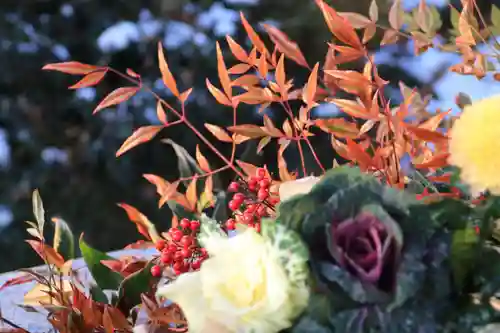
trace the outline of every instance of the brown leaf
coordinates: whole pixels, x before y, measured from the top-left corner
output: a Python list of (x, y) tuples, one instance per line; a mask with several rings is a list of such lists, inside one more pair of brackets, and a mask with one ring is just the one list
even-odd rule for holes
[(256, 125), (248, 124), (245, 124), (241, 125), (231, 126), (227, 128), (230, 131), (234, 133), (240, 134), (251, 138), (259, 138), (267, 135), (265, 131), (260, 127)]
[(162, 76), (162, 79), (164, 83), (174, 96), (178, 97), (180, 96), (178, 88), (175, 80), (170, 70), (166, 59), (163, 51), (163, 47), (161, 43), (162, 42), (158, 42), (158, 53), (159, 65)]
[(366, 153), (365, 149), (351, 139), (347, 138), (346, 140), (348, 153), (350, 158), (349, 159), (353, 161), (357, 162), (361, 169), (365, 170), (370, 166), (372, 165), (372, 159), (368, 153)]
[(118, 206), (124, 209), (130, 221), (134, 223), (139, 231), (146, 239), (151, 240), (155, 243), (159, 238), (159, 236), (154, 225), (147, 217), (134, 207), (130, 205), (123, 203), (119, 203)]
[(362, 49), (363, 47), (352, 25), (344, 18), (339, 15), (333, 8), (328, 5), (322, 0), (316, 0), (317, 5), (319, 6), (324, 16), (326, 22), (330, 30), (334, 36), (344, 43), (349, 45), (355, 48)]
[(233, 141), (229, 135), (225, 132), (225, 130), (218, 126), (212, 124), (204, 123), (205, 127), (220, 141), (225, 142), (231, 142)]
[(319, 119), (315, 121), (315, 125), (319, 127), (324, 131), (328, 133), (332, 134), (337, 137), (344, 138), (357, 138), (359, 135), (359, 130), (356, 124), (348, 121), (342, 118), (332, 118), (328, 119)]
[(51, 70), (60, 72), (68, 74), (85, 75), (90, 73), (100, 68), (101, 67), (86, 64), (74, 61), (69, 62), (55, 63), (44, 65), (41, 70)]
[(257, 48), (259, 52), (267, 54), (269, 54), (265, 46), (265, 45), (259, 36), (254, 30), (248, 22), (245, 17), (243, 13), (244, 12), (240, 12), (240, 16), (243, 26), (247, 33), (249, 38), (253, 45)]
[(377, 30), (377, 28), (375, 24), (374, 23), (367, 26), (364, 31), (363, 36), (362, 42), (365, 44), (367, 43), (374, 37)]
[(238, 145), (242, 143), (252, 139), (251, 137), (250, 137), (235, 133), (235, 134), (232, 135), (232, 139), (235, 144)]
[(99, 83), (105, 76), (107, 72), (107, 68), (102, 70), (98, 70), (90, 73), (86, 75), (79, 81), (73, 85), (68, 88), (70, 89), (77, 89), (87, 87), (91, 87)]
[(49, 264), (54, 265), (59, 268), (63, 267), (65, 261), (63, 257), (58, 253), (50, 246), (39, 241), (33, 240), (25, 240), (37, 253), (41, 258)]
[(297, 43), (293, 41), (283, 32), (277, 28), (266, 24), (262, 24), (263, 27), (269, 35), (274, 44), (276, 45), (278, 50), (290, 59), (294, 61), (298, 64), (304, 67), (309, 68), (308, 64)]
[[(130, 331), (132, 328), (125, 315), (121, 311), (116, 308), (110, 306), (106, 306), (104, 312), (103, 320), (106, 330), (110, 326), (114, 329), (108, 333), (114, 333), (114, 330), (123, 331)], [(106, 325), (106, 321), (110, 323), (110, 325)]]
[(384, 45), (393, 44), (397, 42), (399, 38), (399, 34), (398, 31), (390, 29), (388, 30), (386, 30), (382, 39), (381, 44), (382, 45)]
[(211, 170), (208, 162), (206, 158), (201, 152), (199, 148), (199, 145), (197, 145), (196, 148), (196, 160), (200, 167), (200, 169), (206, 172), (210, 172)]
[(279, 60), (278, 61), (277, 66), (275, 72), (276, 83), (280, 89), (280, 92), (283, 96), (283, 89), (286, 83), (286, 75), (284, 65), (284, 53), (282, 53)]
[(128, 137), (116, 153), (116, 158), (122, 155), (126, 152), (135, 147), (139, 145), (147, 142), (154, 138), (158, 133), (158, 132), (165, 127), (163, 125), (157, 126), (159, 125), (151, 125), (145, 126), (139, 128), (132, 133), (132, 135)]
[(94, 110), (93, 113), (94, 114), (101, 110), (110, 106), (119, 104), (126, 101), (138, 92), (141, 89), (137, 87), (122, 87), (116, 89), (106, 96), (99, 104)]
[(330, 75), (339, 80), (338, 86), (345, 91), (357, 95), (363, 95), (365, 91), (371, 88), (372, 84), (371, 81), (362, 74), (356, 71), (348, 70), (325, 70), (324, 72), (329, 75)]
[(208, 176), (205, 182), (205, 186), (203, 194), (204, 200), (206, 203), (206, 207), (202, 207), (201, 210), (205, 209), (205, 208), (213, 206), (215, 202), (213, 194), (213, 180), (212, 176)]
[(218, 42), (216, 42), (217, 64), (219, 80), (220, 80), (221, 84), (226, 96), (227, 96), (229, 100), (232, 98), (232, 94), (231, 83), (224, 60), (220, 46)]
[(403, 20), (404, 12), (401, 5), (401, 0), (395, 0), (392, 5), (389, 11), (389, 22), (391, 27), (396, 30), (400, 30), (403, 24)]
[(231, 51), (234, 56), (240, 61), (245, 63), (248, 59), (248, 55), (246, 51), (236, 42), (228, 35), (227, 34), (226, 38)]
[(211, 83), (207, 77), (206, 82), (206, 84), (208, 89), (213, 96), (214, 96), (218, 103), (228, 106), (233, 106), (231, 102), (224, 93), (214, 86)]
[(355, 29), (359, 29), (364, 28), (370, 24), (371, 20), (365, 16), (361, 14), (353, 12), (341, 12), (343, 13), (338, 13), (341, 17), (345, 18), (352, 26)]
[[(229, 74), (235, 74), (237, 75), (246, 73), (251, 67), (250, 65), (243, 63), (239, 63), (241, 64), (237, 64), (231, 67), (228, 71)], [(234, 81), (233, 84), (234, 86)]]
[(245, 93), (239, 95), (235, 97), (238, 102), (241, 102), (252, 105), (265, 103), (266, 102), (272, 102), (273, 100), (273, 96), (269, 89), (265, 88), (262, 88), (252, 87), (252, 89)]
[(473, 15), (472, 10), (470, 7), (471, 2), (467, 1), (464, 5), (459, 17), (458, 25), (458, 29), (461, 35), (457, 39), (457, 44), (475, 45), (476, 44), (471, 26), (469, 19)]
[(257, 149), (257, 154), (260, 154), (267, 144), (270, 143), (272, 138), (269, 136), (265, 136), (267, 137), (262, 137), (258, 144)]
[(369, 8), (369, 14), (371, 21), (375, 23), (378, 21), (379, 13), (378, 4), (377, 6), (376, 0), (372, 0), (372, 1)]

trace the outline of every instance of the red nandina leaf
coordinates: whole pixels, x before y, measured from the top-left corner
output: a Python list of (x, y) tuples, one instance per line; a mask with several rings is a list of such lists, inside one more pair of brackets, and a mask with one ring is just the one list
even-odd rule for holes
[(29, 275), (23, 275), (7, 280), (4, 284), (0, 286), (0, 291), (1, 291), (6, 288), (9, 287), (26, 283), (31, 282), (35, 280), (35, 277), (31, 275), (27, 274)]
[(334, 62), (336, 65), (345, 63), (357, 60), (362, 57), (364, 57), (364, 52), (361, 50), (347, 46), (343, 46), (333, 45), (331, 47), (340, 54), (335, 57)]
[(208, 162), (206, 158), (201, 152), (199, 148), (199, 145), (197, 145), (196, 148), (196, 160), (200, 167), (200, 169), (206, 172), (210, 172), (211, 170)]
[(43, 260), (50, 264), (52, 264), (59, 268), (63, 266), (65, 262), (64, 258), (58, 253), (50, 246), (42, 243), (42, 242), (34, 240), (25, 240), (37, 253)]
[(332, 118), (330, 119), (319, 119), (315, 121), (316, 126), (320, 127), (324, 131), (328, 133), (332, 134), (337, 137), (344, 138), (351, 138), (353, 139), (359, 137), (359, 130), (356, 124), (348, 121), (342, 118)]
[(268, 54), (267, 50), (264, 43), (263, 42), (259, 36), (254, 30), (248, 22), (245, 17), (243, 13), (244, 12), (240, 12), (240, 16), (243, 26), (247, 33), (249, 38), (254, 46), (262, 53)]
[(226, 142), (233, 142), (233, 141), (230, 136), (226, 133), (224, 129), (223, 129), (218, 126), (206, 123), (205, 122), (205, 126), (219, 141)]
[(122, 87), (116, 89), (106, 96), (99, 104), (94, 110), (93, 113), (94, 114), (101, 110), (110, 106), (119, 104), (126, 101), (138, 92), (141, 89), (137, 87)]
[(359, 49), (364, 48), (352, 25), (344, 18), (337, 13), (333, 8), (328, 5), (322, 0), (316, 0), (317, 5), (319, 6), (324, 16), (326, 22), (329, 28), (333, 35), (346, 44)]
[(226, 128), (230, 131), (234, 133), (240, 134), (251, 138), (259, 138), (267, 135), (265, 131), (260, 127), (256, 125), (246, 124), (242, 125), (239, 125), (233, 126)]
[(308, 64), (297, 43), (291, 40), (287, 35), (277, 28), (266, 24), (262, 24), (263, 27), (269, 35), (274, 44), (276, 45), (280, 52), (284, 54), (289, 58), (294, 61), (298, 64), (304, 67), (309, 68)]
[(100, 68), (101, 67), (86, 64), (74, 61), (69, 62), (55, 63), (44, 65), (41, 70), (51, 70), (65, 73), (70, 74), (83, 75), (88, 74)]
[(432, 131), (436, 131), (439, 127), (440, 124), (444, 119), (451, 111), (451, 109), (447, 110), (449, 111), (441, 112), (439, 113), (424, 122), (418, 126), (419, 128), (426, 129)]
[(266, 54), (262, 54), (258, 60), (257, 67), (258, 67), (259, 75), (264, 78), (266, 78), (268, 74), (268, 71), (269, 67), (266, 58)]
[(97, 70), (88, 74), (85, 76), (79, 81), (73, 85), (68, 88), (70, 89), (76, 89), (93, 86), (99, 83), (105, 76), (107, 72), (107, 68), (102, 70)]
[(415, 137), (418, 139), (426, 141), (439, 143), (448, 140), (447, 136), (441, 133), (423, 128), (422, 128), (408, 124), (405, 124), (406, 129)]
[(372, 164), (372, 160), (370, 156), (360, 145), (356, 143), (351, 139), (347, 138), (346, 141), (347, 145), (347, 149), (351, 160), (357, 162), (360, 167), (360, 168), (365, 170)]
[(271, 102), (274, 100), (274, 96), (271, 91), (267, 88), (262, 88), (252, 87), (252, 89), (245, 93), (239, 95), (235, 97), (236, 101), (252, 105), (265, 103), (266, 102)]
[(208, 89), (213, 96), (214, 96), (218, 103), (228, 106), (232, 106), (232, 103), (224, 93), (214, 86), (212, 85), (208, 78), (206, 80), (206, 84)]
[(162, 125), (159, 126), (155, 125), (151, 125), (149, 126), (145, 126), (141, 127), (134, 131), (132, 135), (128, 137), (117, 152), (116, 157), (120, 156), (131, 149), (139, 145), (147, 142), (154, 138), (158, 133), (158, 132), (165, 127)]
[(158, 44), (158, 57), (160, 70), (162, 75), (162, 79), (164, 83), (167, 87), (176, 97), (180, 97), (179, 90), (178, 90), (176, 82), (170, 70), (166, 59), (163, 51), (163, 47), (160, 41)]
[(226, 37), (229, 46), (233, 55), (240, 61), (246, 63), (248, 59), (248, 55), (246, 51), (236, 42), (228, 35)]

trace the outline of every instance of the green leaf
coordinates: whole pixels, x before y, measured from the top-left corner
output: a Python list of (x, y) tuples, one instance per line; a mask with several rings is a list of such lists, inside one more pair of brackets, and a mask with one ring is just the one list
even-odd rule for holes
[(93, 249), (84, 242), (83, 235), (80, 238), (79, 245), (83, 258), (90, 272), (98, 287), (102, 290), (118, 290), (123, 278), (120, 274), (113, 271), (101, 263), (102, 260), (112, 260), (114, 259), (106, 254), (106, 253)]
[(93, 283), (90, 287), (90, 295), (92, 299), (93, 300), (101, 303), (108, 304), (109, 302), (108, 298), (104, 292), (98, 286), (94, 284)]
[(71, 229), (67, 223), (63, 219), (59, 218), (52, 218), (55, 225), (55, 230), (53, 244), (54, 249), (63, 256), (65, 260), (75, 259), (75, 246), (74, 235)]
[[(188, 178), (193, 176), (197, 174), (199, 175), (204, 173), (199, 167), (196, 161), (188, 152), (185, 148), (170, 139), (165, 139), (161, 142), (168, 144), (173, 148), (176, 155), (178, 159), (178, 167), (180, 174), (181, 178)], [(189, 185), (189, 181), (186, 181), (185, 184), (187, 186)]]
[(451, 252), (451, 259), (454, 281), (457, 288), (461, 289), (464, 285), (467, 279), (475, 265), (478, 252), (479, 237), (476, 233), (475, 229), (469, 227), (463, 228), (465, 229), (455, 231), (453, 234)]
[(38, 189), (33, 190), (32, 200), (33, 212), (35, 217), (38, 224), (38, 228), (43, 238), (44, 225), (45, 223), (45, 211), (44, 209), (42, 200), (40, 195)]
[(151, 269), (155, 263), (149, 262), (144, 268), (126, 277), (119, 286), (118, 301), (117, 307), (119, 307), (124, 313), (128, 313), (131, 308), (141, 303), (141, 294), (146, 293), (151, 290), (153, 284), (159, 280), (159, 279), (152, 276)]
[(190, 220), (199, 220), (199, 216), (196, 214), (187, 210), (187, 209), (175, 201), (171, 200), (168, 200), (167, 203), (173, 214), (174, 214), (180, 219), (186, 218)]
[(492, 4), (491, 15), (491, 21), (492, 25), (496, 28), (500, 28), (500, 10), (497, 6), (493, 5)]

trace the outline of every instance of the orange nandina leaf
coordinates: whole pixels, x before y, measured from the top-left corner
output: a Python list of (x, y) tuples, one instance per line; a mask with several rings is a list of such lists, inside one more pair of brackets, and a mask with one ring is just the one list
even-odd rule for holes
[(316, 0), (317, 5), (319, 6), (324, 16), (326, 22), (329, 28), (333, 35), (346, 44), (359, 49), (364, 48), (352, 25), (344, 18), (339, 15), (333, 8), (328, 5), (322, 0)]
[(156, 186), (157, 192), (161, 197), (159, 203), (160, 209), (168, 200), (172, 199), (178, 202), (182, 205), (185, 203), (184, 196), (178, 193), (177, 190), (180, 181), (178, 180), (172, 183), (170, 183), (161, 177), (151, 174), (144, 174), (143, 177)]
[(451, 111), (451, 109), (447, 110), (449, 111), (442, 112), (437, 114), (424, 122), (418, 126), (419, 128), (426, 129), (432, 131), (434, 131), (438, 129), (440, 124), (444, 119)]
[(468, 1), (464, 3), (463, 8), (460, 14), (458, 24), (458, 29), (461, 35), (457, 39), (457, 44), (476, 45), (472, 30), (471, 25), (469, 21), (470, 16), (473, 15), (472, 11), (470, 7), (470, 2)]
[(220, 46), (218, 42), (216, 42), (217, 63), (219, 80), (220, 80), (223, 89), (228, 99), (231, 99), (232, 97), (231, 81), (229, 77), (222, 53)]
[(70, 89), (76, 89), (93, 86), (99, 83), (105, 76), (107, 72), (107, 68), (102, 70), (97, 70), (86, 75), (79, 81), (73, 85), (68, 88)]
[(374, 37), (377, 30), (377, 27), (375, 23), (372, 23), (366, 27), (364, 31), (362, 40), (363, 44), (365, 44), (367, 43)]
[(93, 113), (94, 114), (101, 110), (110, 106), (119, 104), (126, 101), (138, 92), (141, 89), (138, 87), (122, 87), (116, 89), (106, 96), (99, 104), (94, 110)]
[(340, 54), (335, 57), (334, 62), (336, 65), (341, 64), (357, 60), (365, 55), (363, 51), (358, 49), (353, 48), (348, 46), (343, 46), (331, 45), (332, 48)]
[(162, 124), (167, 125), (168, 123), (167, 116), (162, 104), (162, 101), (158, 101), (157, 104), (157, 116), (159, 120)]
[(242, 102), (248, 104), (261, 104), (265, 102), (272, 102), (274, 98), (274, 97), (271, 91), (267, 88), (262, 88), (252, 87), (252, 89), (245, 93), (239, 95), (234, 98), (239, 102)]
[(280, 140), (279, 145), (280, 143), (280, 146), (277, 154), (278, 158), (278, 165), (279, 173), (281, 181), (287, 181), (294, 180), (295, 177), (288, 171), (287, 164), (285, 159), (283, 156), (285, 151), (289, 145), (290, 144), (290, 140)]
[(135, 224), (140, 234), (142, 234), (146, 239), (151, 240), (155, 242), (157, 241), (158, 237), (156, 230), (153, 224), (147, 217), (134, 207), (130, 205), (123, 203), (119, 203), (118, 206), (125, 210), (126, 213), (131, 222)]
[(438, 143), (441, 142), (448, 140), (447, 136), (435, 131), (433, 131), (415, 126), (409, 124), (405, 124), (406, 129), (417, 139)]
[(237, 164), (243, 171), (247, 176), (253, 176), (256, 174), (258, 167), (252, 164), (239, 160), (236, 161)]
[(219, 141), (226, 142), (233, 142), (233, 141), (230, 136), (226, 133), (224, 129), (223, 129), (218, 126), (206, 123), (205, 122), (205, 126)]
[(353, 161), (357, 162), (361, 169), (367, 170), (366, 169), (372, 164), (372, 160), (370, 156), (362, 147), (351, 139), (347, 138), (346, 140), (348, 153), (350, 158), (349, 159)]
[(375, 119), (378, 117), (375, 115), (370, 113), (370, 111), (365, 108), (362, 104), (358, 102), (353, 100), (341, 99), (334, 99), (330, 101), (337, 106), (340, 110), (353, 117), (368, 120)]
[(260, 154), (267, 144), (269, 144), (272, 138), (269, 136), (265, 136), (267, 137), (262, 137), (258, 144), (257, 149), (257, 154)]
[(325, 70), (324, 72), (329, 75), (339, 80), (338, 86), (345, 91), (356, 95), (360, 95), (370, 88), (372, 84), (371, 81), (362, 74), (358, 72), (349, 70)]
[(253, 44), (258, 50), (259, 52), (263, 53), (268, 54), (267, 50), (263, 42), (259, 36), (254, 30), (248, 22), (245, 17), (243, 13), (244, 12), (240, 12), (240, 16), (243, 26), (247, 33), (249, 38)]
[(314, 67), (309, 76), (308, 81), (306, 85), (303, 90), (303, 93), (302, 98), (304, 102), (310, 108), (314, 107), (316, 104), (314, 99), (316, 94), (317, 86), (318, 73), (319, 63), (316, 63)]
[[(284, 54), (282, 53), (278, 62), (275, 73), (276, 82), (279, 88), (282, 95), (284, 94), (283, 89), (286, 83), (286, 77), (284, 65)], [(286, 99), (284, 95), (283, 97)]]
[(283, 130), (288, 137), (292, 137), (293, 136), (293, 132), (289, 119), (286, 119), (283, 124), (282, 129), (283, 127)]
[(381, 42), (380, 43), (381, 46), (385, 45), (392, 44), (396, 43), (399, 39), (399, 32), (395, 30), (389, 29), (384, 32), (384, 35)]
[(216, 99), (218, 103), (228, 106), (232, 106), (232, 104), (230, 100), (228, 99), (224, 93), (210, 83), (209, 79), (207, 77), (206, 82), (206, 84), (208, 89), (215, 98)]
[(179, 98), (181, 102), (181, 103), (185, 103), (185, 102), (188, 98), (193, 90), (193, 88), (190, 88), (188, 89), (182, 93), (181, 94), (180, 98)]
[[(239, 63), (241, 64), (237, 64), (231, 67), (228, 71), (229, 74), (242, 74), (247, 72), (251, 67), (250, 65), (243, 63)], [(234, 86), (234, 81), (233, 84)]]
[(337, 14), (344, 18), (356, 29), (360, 29), (365, 27), (371, 23), (371, 20), (365, 16), (361, 14), (353, 12), (340, 12)]
[(241, 76), (232, 82), (233, 87), (234, 86), (239, 86), (244, 88), (248, 90), (252, 87), (257, 86), (259, 86), (261, 81), (256, 75), (250, 74), (246, 74), (242, 76)]
[[(213, 205), (215, 202), (213, 194), (213, 180), (212, 176), (208, 176), (206, 179), (205, 184), (204, 193), (203, 191), (204, 199), (207, 202), (208, 206), (213, 206)], [(207, 207), (202, 207), (202, 209), (206, 208)]]
[(449, 153), (442, 153), (434, 156), (430, 159), (422, 163), (413, 165), (418, 169), (429, 168), (442, 168), (447, 166), (448, 164)]
[(267, 78), (268, 70), (268, 64), (266, 59), (266, 55), (265, 53), (261, 54), (261, 55), (257, 64), (258, 69), (259, 73), (262, 78)]
[(158, 42), (158, 53), (159, 65), (162, 76), (162, 79), (164, 83), (174, 96), (178, 97), (180, 96), (178, 88), (175, 80), (170, 70), (163, 51), (163, 47), (161, 43), (162, 42)]
[(196, 148), (196, 160), (200, 167), (200, 169), (206, 172), (210, 172), (210, 167), (208, 162), (204, 155), (201, 152), (199, 148), (199, 145), (197, 145)]
[(41, 258), (49, 264), (54, 265), (59, 268), (63, 267), (65, 261), (63, 257), (58, 253), (50, 246), (39, 241), (33, 240), (25, 240), (37, 253)]
[(240, 134), (236, 134), (236, 133), (232, 135), (232, 139), (235, 144), (238, 145), (242, 143), (252, 139), (251, 137), (245, 136)]
[(69, 74), (83, 75), (88, 74), (100, 68), (101, 67), (86, 64), (74, 61), (69, 62), (55, 63), (44, 65), (41, 70), (51, 70)]
[(129, 68), (126, 69), (126, 74), (134, 78), (140, 78), (141, 76), (133, 70)]
[(148, 126), (144, 126), (139, 128), (130, 136), (129, 136), (116, 153), (116, 157), (120, 156), (131, 149), (139, 145), (147, 142), (154, 138), (158, 133), (158, 132), (165, 127), (162, 125), (159, 126), (155, 125)]
[(272, 136), (273, 137), (282, 137), (283, 135), (283, 133), (277, 128), (269, 117), (270, 116), (264, 115), (263, 120), (264, 118), (264, 128), (268, 135)]
[(246, 51), (236, 42), (228, 35), (226, 37), (227, 41), (232, 53), (235, 57), (237, 59), (242, 62), (247, 62), (248, 58), (248, 55)]
[(266, 132), (260, 127), (256, 125), (248, 124), (245, 124), (241, 125), (231, 126), (227, 128), (231, 132), (243, 135), (247, 137), (254, 138), (259, 138), (265, 136), (266, 136)]
[(393, 29), (397, 30), (401, 29), (401, 28), (403, 24), (404, 12), (401, 5), (401, 0), (395, 0), (392, 5), (389, 11), (389, 21), (390, 25)]
[(359, 135), (359, 130), (356, 124), (348, 121), (342, 118), (332, 118), (330, 119), (319, 119), (315, 121), (315, 125), (319, 127), (324, 131), (332, 134), (337, 137), (344, 138), (357, 138)]
[(266, 24), (262, 24), (262, 25), (279, 51), (298, 64), (304, 67), (309, 68), (308, 64), (296, 42), (292, 41), (287, 35), (277, 28)]
[(197, 201), (198, 201), (197, 194), (197, 177), (194, 177), (191, 181), (186, 190), (186, 195), (185, 195), (189, 205), (188, 207), (193, 211), (195, 210)]

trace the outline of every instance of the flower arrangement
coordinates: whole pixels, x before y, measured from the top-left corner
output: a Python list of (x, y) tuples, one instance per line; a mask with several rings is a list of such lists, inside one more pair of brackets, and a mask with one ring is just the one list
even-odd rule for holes
[[(401, 84), (402, 104), (391, 106), (384, 91), (388, 83), (379, 74), (366, 45), (379, 31), (383, 31), (381, 46), (406, 38), (412, 40), (418, 55), (433, 47), (460, 53), (464, 63), (453, 65), (449, 70), (481, 79), (489, 74), (491, 58), (475, 49), (499, 28), (485, 22), (474, 0), (464, 1), (453, 22), (455, 39), (440, 45), (434, 38), (442, 23), (438, 11), (422, 2), (412, 13), (405, 13), (397, 0), (389, 10), (388, 27), (380, 25), (377, 3), (373, 0), (368, 16), (356, 13), (340, 13), (321, 0), (315, 0), (333, 37), (324, 64), (310, 66), (296, 43), (275, 27), (263, 25), (275, 49), (271, 51), (241, 13), (242, 21), (253, 47), (249, 52), (227, 36), (229, 51), (240, 62), (227, 69), (221, 45), (216, 44), (220, 89), (207, 80), (207, 88), (216, 100), (233, 111), (233, 124), (227, 128), (207, 123), (204, 129), (217, 140), (232, 146), (231, 156), (225, 156), (188, 118), (186, 104), (192, 89), (181, 91), (170, 70), (161, 45), (157, 47), (162, 80), (178, 102), (178, 109), (143, 84), (140, 75), (129, 69), (124, 74), (112, 68), (72, 62), (45, 65), (44, 69), (84, 76), (73, 89), (96, 85), (107, 75), (119, 75), (133, 85), (115, 89), (100, 102), (93, 113), (126, 101), (142, 89), (150, 92), (158, 99), (157, 113), (160, 124), (140, 127), (120, 146), (117, 156), (154, 138), (163, 129), (183, 124), (201, 141), (194, 157), (172, 141), (164, 140), (177, 152), (182, 178), (170, 182), (152, 173), (143, 176), (157, 188), (160, 208), (166, 203), (173, 212), (172, 227), (166, 232), (158, 232), (151, 220), (132, 206), (120, 204), (145, 239), (128, 248), (156, 247), (157, 253), (151, 259), (130, 257), (115, 259), (89, 246), (81, 236), (77, 247), (69, 223), (53, 218), (55, 232), (53, 244), (47, 244), (45, 233), (45, 212), (38, 190), (33, 193), (33, 210), (37, 222), (28, 222), (29, 243), (47, 265), (49, 271), (42, 273), (29, 270), (3, 287), (35, 280), (38, 286), (25, 296), (25, 306), (41, 306), (57, 332), (232, 332), (239, 333), (312, 332), (359, 333), (420, 332), (453, 333), (478, 332), (500, 321), (498, 296), (500, 267), (499, 236), (496, 222), (500, 217), (498, 162), (499, 116), (496, 111), (498, 96), (472, 103), (464, 94), (456, 102), (463, 112), (455, 117), (448, 111), (427, 112), (424, 96)], [(278, 144), (276, 171), (237, 159), (236, 147), (252, 140), (259, 140), (257, 150), (265, 150), (273, 139)], [(240, 104), (260, 105), (260, 112), (273, 103), (281, 106), (288, 119), (279, 126), (265, 113), (262, 125), (238, 124), (237, 109)], [(343, 159), (325, 167), (316, 153), (310, 137), (327, 134), (336, 153)], [(311, 71), (307, 83), (297, 86), (285, 73), (285, 58)], [(320, 103), (334, 103), (347, 117), (314, 119), (311, 111)], [(85, 284), (71, 265), (78, 247), (94, 280)], [(289, 171), (284, 152), (295, 148), (300, 158), (300, 170)], [(233, 172), (236, 178), (226, 187), (215, 185), (220, 172)], [(208, 149), (224, 164), (214, 169), (201, 150)], [(307, 151), (321, 173), (311, 177), (305, 157)], [(341, 68), (351, 61), (365, 61), (361, 72)], [(493, 80), (500, 80), (500, 73), (492, 73)]]

